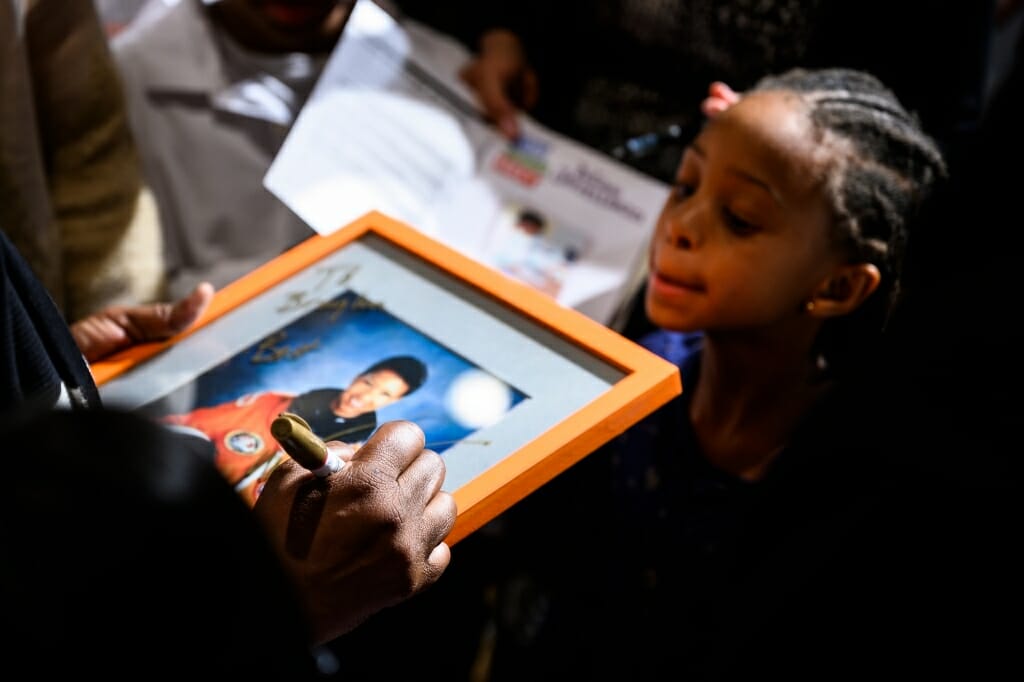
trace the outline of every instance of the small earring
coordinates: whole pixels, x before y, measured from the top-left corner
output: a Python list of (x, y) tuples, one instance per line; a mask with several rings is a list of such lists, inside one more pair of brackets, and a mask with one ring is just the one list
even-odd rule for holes
[(813, 299), (810, 299), (805, 302), (804, 307), (805, 312), (811, 313), (815, 308), (815, 303)]

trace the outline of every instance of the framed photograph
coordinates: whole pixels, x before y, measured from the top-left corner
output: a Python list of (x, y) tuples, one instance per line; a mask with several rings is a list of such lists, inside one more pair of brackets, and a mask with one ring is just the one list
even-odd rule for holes
[(447, 472), (444, 486), (457, 500), (459, 515), (448, 542), (457, 542), (592, 451), (682, 392), (676, 367), (580, 313), (556, 303), (548, 294), (471, 259), (384, 214), (372, 212), (328, 236), (315, 236), (216, 293), (210, 308), (192, 329), (166, 342), (138, 346), (92, 366), (104, 403), (204, 432), (216, 444), (218, 468), (251, 504), (282, 452), (268, 430), (270, 421), (284, 410), (301, 415), (322, 439), (361, 443), (379, 424), (399, 418), (414, 421), (425, 431), (427, 447), (443, 455)]

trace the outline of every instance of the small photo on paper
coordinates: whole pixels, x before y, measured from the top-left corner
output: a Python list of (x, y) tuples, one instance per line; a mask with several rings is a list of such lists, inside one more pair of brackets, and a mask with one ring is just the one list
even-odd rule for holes
[(554, 298), (558, 297), (564, 282), (571, 269), (585, 254), (588, 248), (588, 239), (584, 234), (551, 220), (545, 213), (527, 205), (506, 205), (493, 230), (493, 234), (485, 257), (492, 265), (506, 274), (533, 287)]
[[(272, 420), (283, 411), (300, 415), (323, 441), (338, 440), (359, 446), (383, 422), (402, 418), (418, 424), (426, 436), (426, 447), (442, 454), (455, 443), (472, 441), (473, 433), (500, 421), (529, 395), (477, 366), (353, 291), (344, 292), (230, 357), (169, 395), (143, 407), (142, 411), (177, 429), (198, 431), (214, 442), (217, 468), (252, 504), (269, 474), (283, 456), (269, 429)], [(486, 442), (480, 443), (482, 457), (486, 455)]]

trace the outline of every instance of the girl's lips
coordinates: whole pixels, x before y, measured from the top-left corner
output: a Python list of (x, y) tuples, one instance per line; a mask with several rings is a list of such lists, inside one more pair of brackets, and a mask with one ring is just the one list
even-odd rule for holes
[(653, 271), (651, 275), (651, 283), (654, 288), (670, 292), (686, 291), (693, 292), (704, 292), (706, 289), (703, 285), (698, 283), (685, 281), (671, 277), (661, 272)]

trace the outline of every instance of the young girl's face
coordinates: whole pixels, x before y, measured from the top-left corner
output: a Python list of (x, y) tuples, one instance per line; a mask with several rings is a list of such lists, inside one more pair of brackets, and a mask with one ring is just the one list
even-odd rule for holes
[(825, 188), (831, 155), (816, 137), (801, 99), (788, 92), (766, 91), (750, 93), (726, 111), (714, 117), (683, 155), (674, 188), (661, 213), (650, 249), (650, 273), (646, 302), (648, 317), (659, 326), (680, 331), (763, 329), (804, 316), (804, 306), (842, 259), (829, 243), (830, 211)]

